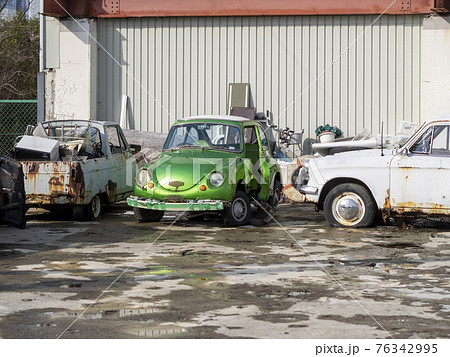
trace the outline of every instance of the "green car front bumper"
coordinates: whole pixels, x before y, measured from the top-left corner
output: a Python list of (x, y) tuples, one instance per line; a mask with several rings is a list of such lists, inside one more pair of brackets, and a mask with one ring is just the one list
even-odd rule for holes
[(130, 206), (139, 208), (152, 210), (171, 211), (215, 211), (224, 209), (224, 201), (216, 200), (187, 200), (184, 202), (166, 202), (153, 199), (148, 199), (131, 196), (127, 200), (127, 204)]

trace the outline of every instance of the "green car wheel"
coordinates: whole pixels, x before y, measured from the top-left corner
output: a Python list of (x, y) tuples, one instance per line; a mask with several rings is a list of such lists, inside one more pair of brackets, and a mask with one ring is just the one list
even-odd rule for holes
[(234, 198), (230, 206), (225, 208), (223, 215), (224, 224), (228, 226), (236, 226), (245, 225), (249, 223), (251, 218), (251, 206), (250, 201), (247, 195), (244, 192), (237, 190)]
[(275, 210), (277, 209), (281, 196), (282, 186), (279, 180), (277, 178), (274, 183), (273, 194), (273, 195), (269, 197), (269, 201), (268, 202), (271, 207)]
[(134, 207), (133, 208), (136, 219), (140, 222), (156, 222), (161, 220), (164, 215), (164, 211), (151, 210)]

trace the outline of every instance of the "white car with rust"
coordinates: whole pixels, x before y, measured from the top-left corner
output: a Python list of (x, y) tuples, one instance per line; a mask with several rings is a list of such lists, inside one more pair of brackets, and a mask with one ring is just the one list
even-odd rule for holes
[(309, 160), (301, 170), (299, 177), (300, 190), (306, 197), (306, 201), (315, 203), (318, 210), (323, 210), (328, 223), (333, 226), (346, 227), (364, 227), (372, 225), (377, 215), (384, 219), (409, 216), (416, 217), (446, 216), (450, 215), (450, 114), (445, 114), (426, 121), (404, 145), (393, 150), (384, 150), (376, 149), (347, 152)]
[(79, 120), (51, 120), (30, 128), (24, 136), (19, 137), (17, 142), (13, 149), (13, 155), (23, 166), (27, 207), (42, 207), (58, 213), (62, 207), (72, 208), (74, 220), (84, 220), (99, 217), (105, 204), (110, 204), (127, 198), (133, 191), (133, 179), (143, 157), (129, 145), (122, 130), (118, 124), (111, 122)]

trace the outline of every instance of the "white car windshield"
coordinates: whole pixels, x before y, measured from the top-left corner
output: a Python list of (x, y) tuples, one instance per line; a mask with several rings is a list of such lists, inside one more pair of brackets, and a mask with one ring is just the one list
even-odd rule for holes
[(195, 148), (221, 150), (236, 152), (242, 152), (242, 143), (241, 132), (239, 128), (235, 126), (222, 124), (210, 123), (186, 123), (173, 126), (170, 131), (164, 145), (163, 150), (169, 150), (191, 148)]

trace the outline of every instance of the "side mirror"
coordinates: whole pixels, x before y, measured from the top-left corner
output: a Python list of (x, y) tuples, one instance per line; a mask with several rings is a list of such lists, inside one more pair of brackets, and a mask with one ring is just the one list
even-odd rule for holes
[(129, 144), (131, 151), (132, 154), (134, 154), (140, 151), (141, 151), (141, 145), (135, 144)]

